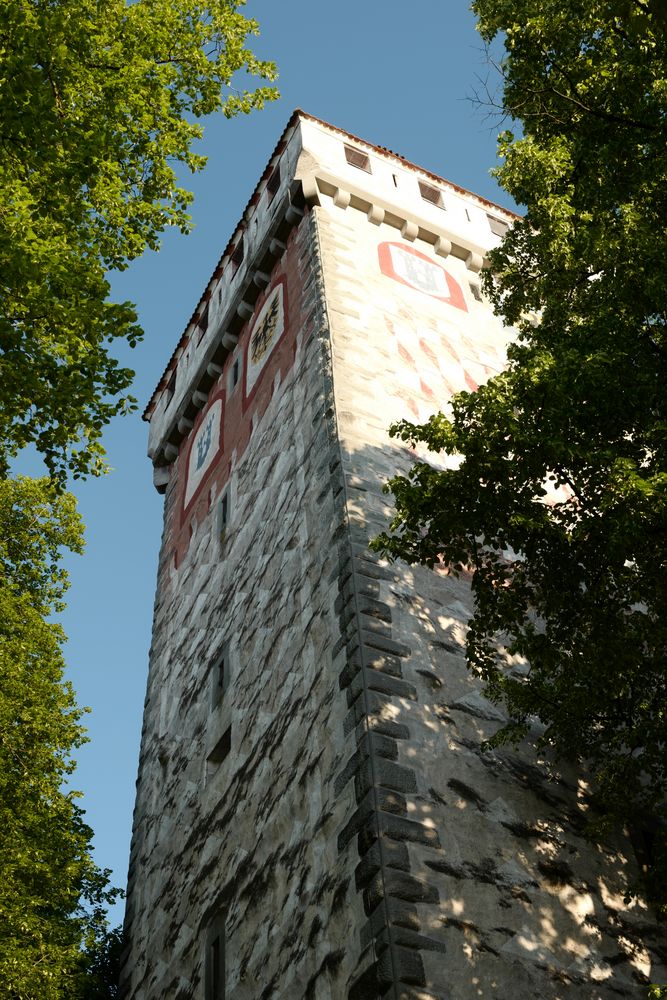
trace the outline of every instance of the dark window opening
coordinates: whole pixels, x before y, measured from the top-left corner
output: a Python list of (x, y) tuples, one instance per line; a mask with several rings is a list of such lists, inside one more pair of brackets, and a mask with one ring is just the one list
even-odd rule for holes
[(217, 523), (217, 531), (221, 542), (224, 541), (230, 517), (230, 504), (229, 493), (225, 491), (218, 502)]
[(218, 916), (209, 927), (206, 937), (206, 946), (204, 968), (204, 990), (205, 1000), (224, 1000), (225, 996), (225, 933), (224, 920), (223, 916)]
[(346, 159), (349, 164), (371, 173), (371, 168), (369, 156), (364, 152), (352, 146), (344, 145)]
[(500, 219), (487, 214), (487, 217), (492, 233), (500, 237), (504, 237), (509, 227), (509, 224)]
[(231, 750), (231, 728), (230, 726), (218, 741), (207, 757), (207, 761), (209, 773), (213, 773), (219, 767), (229, 754)]
[(172, 373), (166, 388), (166, 396), (165, 409), (168, 407), (173, 397), (175, 392), (176, 382), (176, 369), (174, 369)]
[(240, 359), (236, 358), (232, 364), (228, 372), (228, 394), (233, 393), (240, 379)]
[(280, 186), (281, 180), (280, 166), (278, 164), (270, 176), (267, 183), (267, 189), (269, 201), (271, 201), (277, 192)]
[(200, 341), (206, 331), (208, 327), (209, 315), (209, 307), (207, 303), (198, 321), (198, 342)]
[(231, 260), (233, 269), (233, 273), (236, 273), (244, 258), (244, 242), (243, 237), (241, 237), (234, 249), (231, 256)]
[(220, 937), (216, 937), (210, 946), (209, 963), (211, 967), (211, 989), (212, 997), (216, 998), (220, 996), (222, 983), (220, 974), (221, 970), (221, 954), (222, 950), (221, 946)]
[(227, 688), (229, 680), (229, 667), (227, 651), (224, 649), (213, 663), (211, 670), (211, 705), (212, 709), (216, 708), (220, 703)]
[(422, 199), (443, 209), (445, 208), (442, 193), (439, 188), (421, 181), (419, 181), (419, 188)]

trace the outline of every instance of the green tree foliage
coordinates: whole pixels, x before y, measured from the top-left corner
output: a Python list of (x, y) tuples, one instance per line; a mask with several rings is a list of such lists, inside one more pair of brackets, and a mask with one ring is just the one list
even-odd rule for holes
[(67, 469), (76, 476), (101, 470), (100, 432), (111, 417), (133, 403), (126, 394), (133, 372), (119, 366), (107, 349), (112, 340), (123, 337), (133, 345), (141, 335), (132, 304), (108, 302), (107, 270), (122, 269), (148, 247), (157, 248), (159, 235), (169, 225), (188, 231), (190, 194), (179, 186), (175, 169), (180, 163), (196, 172), (206, 161), (191, 149), (202, 130), (196, 119), (221, 109), (227, 117), (259, 107), (277, 94), (269, 85), (240, 92), (231, 87), (238, 70), (269, 81), (276, 75), (272, 64), (259, 61), (246, 46), (247, 36), (257, 32), (257, 24), (240, 13), (241, 0), (14, 0), (0, 6), (0, 475), (21, 448), (32, 443), (45, 458), (49, 471), (64, 478)]
[[(120, 338), (133, 346), (141, 335), (132, 304), (109, 302), (108, 271), (123, 269), (147, 248), (157, 248), (161, 232), (171, 225), (188, 232), (190, 194), (179, 185), (178, 171), (202, 169), (206, 160), (192, 149), (202, 130), (198, 119), (220, 110), (228, 117), (257, 108), (276, 96), (273, 65), (257, 59), (246, 45), (258, 26), (239, 12), (245, 0), (13, 0), (0, 8), (0, 1000), (45, 1000), (114, 997), (119, 935), (105, 931), (104, 907), (113, 897), (106, 875), (91, 862), (90, 837), (74, 794), (62, 786), (73, 770), (72, 752), (85, 740), (71, 686), (63, 681), (62, 631), (51, 617), (60, 610), (67, 579), (58, 562), (61, 548), (81, 551), (82, 533), (73, 498), (63, 491), (67, 480), (104, 471), (101, 431), (112, 416), (135, 405), (127, 391), (134, 373), (118, 364), (110, 349)], [(48, 479), (10, 478), (12, 461), (26, 445), (34, 447), (47, 464)], [(239, 72), (251, 75), (249, 90), (234, 89)]]
[(85, 957), (85, 969), (80, 1000), (117, 1000), (120, 996), (119, 980), (121, 968), (121, 955), (124, 948), (122, 930), (118, 927), (97, 938), (93, 944), (88, 950)]
[[(422, 427), (403, 422), (392, 430), (402, 439), (426, 442), (431, 451), (462, 455), (460, 467), (443, 473), (421, 462), (388, 484), (397, 505), (391, 532), (375, 542), (388, 555), (432, 566), (441, 559), (456, 573), (469, 566), (475, 603), (467, 644), (469, 667), (487, 683), (490, 696), (508, 707), (511, 721), (496, 741), (521, 738), (535, 714), (546, 724), (545, 742), (564, 756), (589, 761), (603, 818), (626, 821), (634, 832), (649, 892), (663, 907), (667, 904), (667, 831), (663, 814), (667, 791), (667, 585), (666, 544), (667, 472), (667, 281), (667, 20), (665, 3), (648, 0), (474, 0), (479, 30), (487, 43), (500, 36), (504, 43), (502, 108), (523, 126), (520, 139), (507, 130), (499, 139), (503, 163), (496, 173), (501, 185), (528, 211), (491, 255), (484, 285), (498, 313), (518, 331), (506, 371), (475, 392), (456, 395), (449, 418), (438, 414)], [(503, 671), (499, 646), (531, 663), (524, 680)]]
[(67, 577), (58, 563), (62, 545), (80, 552), (83, 531), (71, 496), (59, 493), (48, 479), (0, 480), (0, 649), (0, 972), (0, 999), (35, 998), (39, 1000), (75, 996), (82, 968), (81, 944), (92, 946), (104, 929), (103, 905), (114, 896), (106, 891), (107, 873), (98, 871), (90, 856), (91, 830), (85, 825), (74, 794), (63, 787), (74, 766), (70, 753), (84, 741), (81, 716), (69, 684), (63, 682), (62, 629), (48, 618), (61, 609)]

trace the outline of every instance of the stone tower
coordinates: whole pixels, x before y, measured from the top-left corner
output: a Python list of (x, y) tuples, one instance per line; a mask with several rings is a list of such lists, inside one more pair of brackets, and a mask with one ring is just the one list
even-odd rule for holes
[(508, 335), (485, 302), (478, 283), (484, 257), (513, 219), (506, 211), (387, 152), (297, 110), (292, 116), (146, 410), (156, 488), (166, 496), (128, 886), (124, 991), (129, 1000), (424, 1000), (596, 1000), (646, 996), (646, 982), (666, 981), (665, 950), (650, 912), (640, 901), (623, 904), (635, 862), (628, 842), (594, 847), (581, 837), (587, 799), (582, 781), (520, 752), (483, 753), (479, 747), (503, 720), (465, 670), (464, 643), (470, 600), (468, 585), (445, 574), (383, 563), (368, 553), (367, 540), (387, 524), (383, 480), (410, 465), (414, 456), (388, 437), (389, 422), (402, 416), (425, 419), (459, 389), (473, 387), (503, 366)]

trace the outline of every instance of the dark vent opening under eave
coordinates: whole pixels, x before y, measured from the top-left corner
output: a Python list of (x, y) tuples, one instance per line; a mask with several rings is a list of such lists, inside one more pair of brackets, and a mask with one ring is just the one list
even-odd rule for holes
[(270, 176), (267, 183), (267, 189), (269, 200), (272, 200), (280, 187), (281, 179), (280, 165), (277, 165)]
[(344, 145), (346, 159), (349, 164), (370, 173), (371, 172), (371, 168), (369, 156), (363, 151), (351, 146)]
[(504, 237), (509, 227), (509, 224), (491, 215), (487, 214), (488, 223), (493, 234), (500, 237)]
[(244, 258), (244, 238), (241, 236), (231, 255), (231, 261), (233, 269), (233, 273), (236, 273)]
[(439, 188), (421, 181), (419, 181), (419, 188), (422, 199), (440, 208), (444, 208), (442, 193)]

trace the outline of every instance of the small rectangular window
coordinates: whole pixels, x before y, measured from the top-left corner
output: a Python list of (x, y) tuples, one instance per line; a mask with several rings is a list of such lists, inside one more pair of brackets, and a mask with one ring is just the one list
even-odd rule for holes
[(425, 182), (419, 181), (419, 188), (422, 199), (444, 210), (445, 207), (441, 190), (438, 188)]
[(199, 317), (197, 325), (198, 329), (198, 344), (202, 338), (208, 327), (209, 313), (209, 307), (207, 303), (200, 317)]
[(211, 969), (211, 996), (216, 999), (221, 996), (222, 983), (221, 970), (221, 964), (222, 950), (220, 937), (218, 936), (213, 941), (210, 946), (209, 953), (209, 962)]
[(207, 757), (207, 771), (209, 775), (215, 772), (220, 765), (226, 758), (229, 754), (231, 750), (231, 728), (230, 726), (218, 741)]
[(230, 513), (230, 503), (228, 491), (225, 491), (219, 500), (217, 514), (217, 530), (221, 541), (224, 540), (229, 521)]
[(233, 392), (239, 381), (240, 375), (240, 359), (236, 358), (233, 363), (229, 373), (229, 385), (228, 389), (229, 393)]
[(208, 303), (207, 303), (198, 321), (198, 325), (202, 332), (206, 331), (208, 327), (209, 309)]
[(351, 146), (346, 145), (344, 146), (346, 159), (349, 164), (371, 173), (371, 168), (369, 156), (363, 151)]
[(229, 680), (229, 660), (227, 650), (225, 647), (213, 662), (211, 668), (211, 708), (214, 709), (219, 705), (228, 686)]
[(492, 233), (500, 237), (504, 237), (509, 227), (509, 224), (491, 215), (487, 214), (487, 217)]
[(223, 915), (219, 915), (210, 925), (206, 934), (204, 970), (204, 1000), (225, 1000), (225, 924)]
[(277, 165), (267, 181), (267, 189), (269, 202), (271, 201), (277, 192), (280, 186), (281, 180), (280, 165)]
[(232, 253), (231, 258), (233, 273), (235, 274), (244, 259), (244, 241), (243, 236), (241, 236)]
[(173, 397), (175, 392), (176, 382), (176, 369), (174, 368), (169, 380), (165, 391), (166, 395), (165, 409), (168, 407)]

